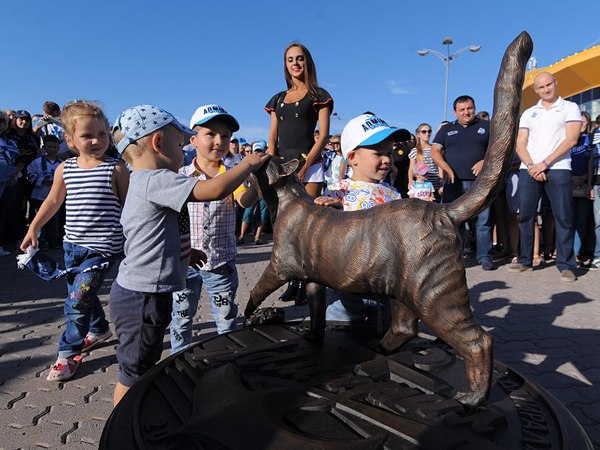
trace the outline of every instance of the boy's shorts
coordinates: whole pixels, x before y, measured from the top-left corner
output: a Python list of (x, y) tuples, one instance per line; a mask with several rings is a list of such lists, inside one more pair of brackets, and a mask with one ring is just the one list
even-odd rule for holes
[(172, 293), (143, 293), (131, 291), (120, 286), (115, 280), (111, 288), (109, 305), (111, 320), (114, 325), (119, 344), (116, 351), (117, 359), (120, 367), (119, 382), (126, 387), (130, 387), (136, 382), (138, 378), (154, 366), (160, 359), (163, 347), (164, 333), (170, 322), (172, 305)]

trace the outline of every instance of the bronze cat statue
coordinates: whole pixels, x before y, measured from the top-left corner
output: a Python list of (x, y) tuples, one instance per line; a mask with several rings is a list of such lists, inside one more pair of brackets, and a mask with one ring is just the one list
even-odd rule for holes
[(290, 279), (306, 280), (310, 311), (310, 336), (318, 341), (324, 337), (326, 303), (323, 285), (339, 291), (360, 294), (384, 294), (390, 298), (391, 326), (378, 345), (381, 352), (391, 353), (417, 334), (417, 320), (421, 320), (464, 359), (469, 387), (468, 392), (457, 392), (455, 398), (465, 405), (474, 406), (486, 399), (490, 388), (493, 362), (491, 337), (477, 323), (470, 308), (459, 225), (476, 215), (491, 203), (510, 164), (513, 152), (525, 66), (533, 47), (531, 37), (524, 31), (510, 44), (505, 53), (494, 91), (494, 110), (489, 144), (482, 169), (471, 190), (450, 204), (437, 204), (414, 199), (393, 201), (363, 211), (347, 212), (315, 205), (294, 173), (298, 161), (282, 163), (272, 158), (255, 173), (257, 183), (268, 205), (274, 225), (274, 244), (270, 262), (251, 293), (244, 313), (249, 318), (267, 297)]

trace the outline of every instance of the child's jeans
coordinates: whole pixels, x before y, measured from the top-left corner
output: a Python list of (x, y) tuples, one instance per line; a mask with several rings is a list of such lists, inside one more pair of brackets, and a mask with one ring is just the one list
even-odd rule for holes
[(376, 300), (373, 299), (363, 298), (359, 295), (338, 292), (334, 290), (334, 300), (326, 309), (326, 321), (347, 322), (364, 322), (370, 313), (374, 311), (378, 304)]
[[(89, 331), (97, 336), (109, 330), (109, 325), (97, 294), (112, 263), (104, 269), (67, 275), (67, 296), (64, 306), (64, 312), (66, 319), (65, 329), (59, 338), (58, 351), (58, 357), (67, 358), (80, 354), (83, 347), (84, 339)], [(68, 268), (79, 266), (86, 260), (95, 257), (101, 256), (99, 252), (68, 242), (63, 243), (65, 266)]]
[(238, 275), (234, 260), (210, 271), (197, 270), (189, 266), (186, 282), (186, 289), (173, 293), (173, 302), (172, 319), (170, 329), (171, 350), (172, 354), (187, 348), (191, 344), (192, 336), (193, 319), (197, 309), (203, 283), (211, 303), (211, 311), (219, 334), (236, 329), (237, 325), (236, 321), (238, 310), (235, 300), (238, 286)]

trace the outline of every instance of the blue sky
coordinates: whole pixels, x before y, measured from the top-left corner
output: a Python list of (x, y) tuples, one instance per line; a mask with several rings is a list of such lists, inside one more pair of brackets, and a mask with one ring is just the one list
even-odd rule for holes
[(299, 41), (309, 48), (316, 63), (319, 83), (334, 96), (336, 117), (332, 120), (332, 133), (340, 132), (347, 120), (370, 109), (392, 124), (413, 130), (421, 121), (437, 125), (443, 117), (445, 67), (435, 55), (419, 56), (416, 50), (428, 47), (445, 53), (442, 41), (447, 35), (454, 40), (451, 52), (475, 43), (483, 46), (478, 53), (465, 52), (450, 65), (449, 105), (457, 95), (468, 94), (475, 98), (478, 110), (492, 111), (493, 87), (504, 49), (520, 31), (526, 30), (533, 36), (538, 67), (544, 67), (589, 46), (600, 38), (600, 31), (580, 18), (592, 17), (593, 7), (589, 1), (560, 2), (538, 1), (469, 2), (465, 7), (462, 2), (340, 1), (204, 1), (108, 0), (95, 2), (68, 0), (49, 2), (3, 2), (0, 26), (4, 38), (0, 84), (0, 109), (25, 109), (37, 114), (46, 99), (62, 104), (74, 98), (100, 101), (111, 121), (125, 108), (147, 102), (170, 111), (187, 124), (197, 105), (219, 103), (238, 119), (242, 127), (238, 135), (250, 140), (267, 137), (269, 120), (262, 106), (277, 92), (286, 88), (283, 76), (283, 50), (291, 41)]

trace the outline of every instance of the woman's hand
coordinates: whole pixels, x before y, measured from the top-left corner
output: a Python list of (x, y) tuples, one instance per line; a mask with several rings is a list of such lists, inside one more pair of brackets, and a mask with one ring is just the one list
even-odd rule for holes
[(306, 162), (298, 172), (297, 175), (301, 182), (304, 182), (304, 178), (308, 167), (310, 166)]

